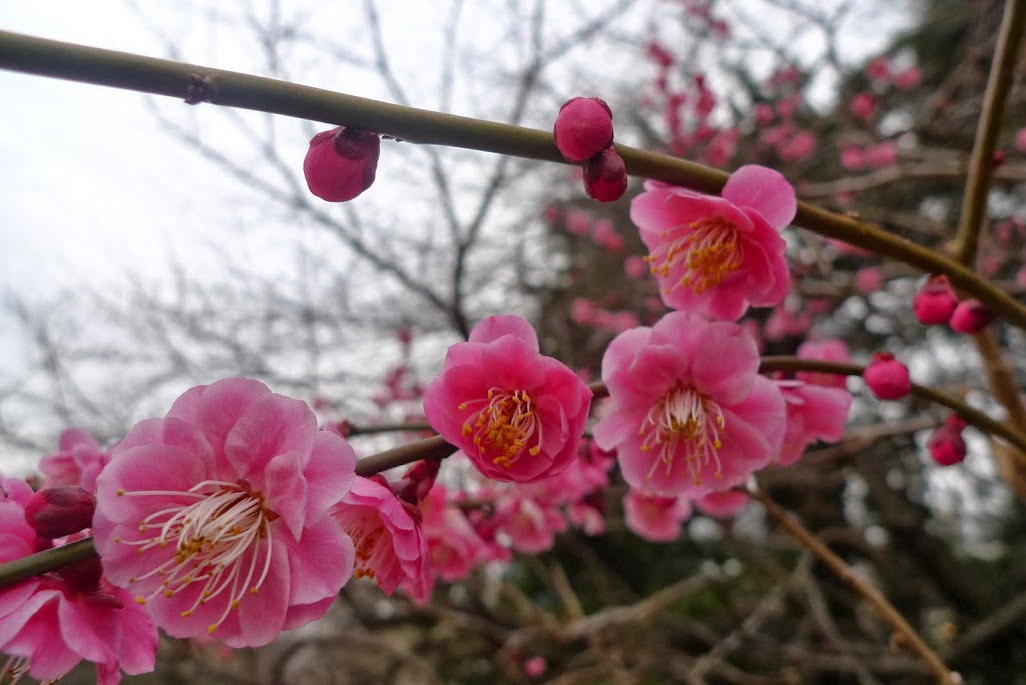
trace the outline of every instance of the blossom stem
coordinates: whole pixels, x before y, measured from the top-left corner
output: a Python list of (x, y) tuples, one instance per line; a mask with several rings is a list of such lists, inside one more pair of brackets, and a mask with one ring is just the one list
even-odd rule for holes
[(1026, 24), (1026, 0), (1006, 0), (1001, 26), (984, 96), (981, 115), (978, 122), (961, 212), (955, 258), (963, 265), (970, 266), (975, 258), (994, 166), (994, 152), (1007, 97), (1012, 82), (1019, 49)]
[[(191, 103), (204, 102), (365, 129), (415, 143), (457, 147), (544, 161), (564, 163), (550, 132), (391, 104), (268, 78), (0, 31), (0, 68), (178, 98)], [(961, 264), (862, 221), (799, 202), (795, 224), (812, 231), (906, 263), (928, 273), (946, 273), (954, 286), (980, 300), (996, 314), (1016, 326), (1026, 330), (1026, 307)], [(718, 193), (727, 181), (727, 173), (678, 158), (618, 145), (616, 149), (631, 175), (655, 179), (709, 193)]]
[(888, 600), (879, 591), (857, 576), (846, 563), (795, 518), (789, 514), (759, 487), (755, 486), (748, 492), (749, 496), (761, 503), (769, 516), (783, 528), (803, 547), (813, 554), (841, 580), (871, 604), (884, 620), (925, 663), (941, 684), (953, 685), (958, 681), (940, 658)]

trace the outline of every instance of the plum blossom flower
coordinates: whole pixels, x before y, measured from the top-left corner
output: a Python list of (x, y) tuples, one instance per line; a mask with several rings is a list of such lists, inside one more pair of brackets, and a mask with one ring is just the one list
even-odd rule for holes
[(547, 502), (538, 500), (521, 491), (513, 491), (500, 498), (496, 506), (495, 519), (499, 530), (509, 535), (512, 547), (518, 551), (529, 554), (535, 554), (549, 549), (553, 546), (555, 534), (567, 530), (567, 521), (558, 509)]
[(623, 502), (626, 528), (645, 539), (654, 542), (671, 542), (677, 539), (682, 531), (682, 523), (692, 516), (692, 506), (687, 498), (679, 496), (663, 496), (642, 492), (631, 488), (625, 496)]
[(695, 500), (694, 504), (697, 509), (708, 516), (716, 518), (731, 518), (745, 509), (750, 501), (748, 494), (735, 490), (722, 491), (709, 493)]
[[(97, 669), (97, 682), (103, 685), (113, 685), (120, 681), (122, 670), (130, 674), (150, 673), (154, 667), (158, 637), (156, 627), (144, 607), (132, 602), (131, 593), (113, 586), (102, 577), (100, 562), (94, 558), (45, 575), (33, 577), (0, 590), (0, 651), (9, 656), (0, 672), (1, 679), (5, 672), (16, 682), (25, 673), (36, 679), (50, 681), (63, 677), (83, 659), (94, 662)], [(51, 545), (50, 540), (41, 540), (26, 520), (25, 508), (33, 493), (27, 483), (10, 478), (0, 478), (0, 564), (22, 558)]]
[(605, 450), (615, 449), (623, 476), (631, 487), (658, 495), (697, 497), (744, 482), (752, 472), (768, 463), (781, 444), (786, 426), (784, 400), (774, 383), (757, 374), (760, 361), (755, 341), (738, 323), (708, 321), (698, 315), (676, 312), (666, 315), (651, 328), (641, 327), (618, 335), (608, 346), (602, 362), (602, 376), (614, 406), (592, 429), (596, 444)]
[(738, 319), (750, 306), (771, 306), (781, 303), (786, 295), (789, 281), (787, 264), (784, 256), (786, 245), (779, 232), (790, 223), (796, 212), (795, 192), (789, 183), (777, 171), (751, 164), (734, 171), (719, 198), (653, 181), (645, 182), (646, 191), (632, 201), (631, 218), (639, 228), (641, 238), (650, 252), (646, 259), (660, 286), (660, 293), (667, 306), (732, 321)]
[(93, 529), (94, 540), (110, 582), (132, 591), (138, 602), (147, 604), (158, 625), (175, 638), (211, 634), (233, 647), (265, 645), (283, 630), (298, 627), (322, 616), (352, 572), (354, 560), (353, 542), (328, 512), (348, 493), (354, 478), (355, 454), (344, 438), (327, 431), (318, 431), (314, 414), (305, 403), (276, 394), (257, 380), (233, 378), (190, 389), (175, 401), (166, 418), (143, 420), (112, 451), (111, 461), (97, 480), (97, 507)]
[(97, 476), (110, 459), (109, 455), (101, 449), (99, 444), (87, 431), (77, 428), (71, 428), (62, 432), (57, 453), (42, 457), (38, 466), (46, 478), (42, 487), (50, 487), (60, 485), (77, 485), (90, 492), (95, 492)]
[[(796, 354), (799, 358), (835, 362), (850, 362), (849, 346), (842, 340), (836, 339), (810, 339), (805, 341), (798, 347)], [(795, 374), (798, 380), (811, 384), (827, 387), (845, 388), (847, 384), (847, 377), (842, 374), (836, 374), (812, 371), (802, 371)]]
[(836, 443), (843, 435), (848, 413), (853, 400), (849, 392), (843, 387), (828, 387), (796, 380), (777, 380), (777, 385), (785, 399), (787, 418), (787, 428), (775, 461), (782, 466), (789, 466), (797, 462), (808, 445), (818, 440)]
[(448, 441), (461, 448), (484, 475), (497, 480), (527, 482), (557, 474), (567, 468), (576, 456), (589, 412), (592, 393), (574, 372), (557, 360), (540, 354), (537, 336), (530, 324), (518, 315), (486, 317), (472, 330), (468, 342), (455, 344), (449, 348), (441, 374), (428, 386), (424, 398), (424, 411), (430, 425)]
[(428, 543), (432, 575), (448, 582), (457, 581), (467, 577), (478, 563), (489, 560), (493, 550), (478, 534), (462, 511), (448, 501), (446, 488), (440, 483), (436, 483), (419, 505), (423, 516), (423, 530)]
[(421, 529), (421, 512), (416, 506), (400, 501), (390, 489), (375, 480), (357, 476), (350, 491), (331, 511), (333, 516), (353, 539), (356, 552), (356, 570), (353, 576), (375, 579), (383, 591), (390, 596), (401, 583), (413, 599), (424, 602), (430, 596), (432, 581), (429, 552), (426, 539)]

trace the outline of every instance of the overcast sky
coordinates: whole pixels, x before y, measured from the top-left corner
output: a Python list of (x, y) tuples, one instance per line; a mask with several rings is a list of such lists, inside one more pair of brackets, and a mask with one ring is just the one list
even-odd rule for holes
[[(5, 105), (0, 110), (0, 245), (0, 289), (10, 289), (29, 299), (50, 299), (63, 289), (83, 286), (117, 289), (125, 270), (144, 270), (150, 277), (165, 268), (168, 254), (195, 256), (198, 243), (236, 249), (229, 232), (214, 231), (218, 223), (244, 213), (246, 206), (225, 206), (224, 199), (236, 186), (225, 175), (161, 133), (145, 96), (137, 93), (0, 71), (0, 90)], [(0, 6), (0, 29), (165, 58), (167, 50), (125, 0), (70, 1), (4, 0)], [(253, 58), (199, 13), (140, 3), (161, 30), (182, 40), (188, 59), (222, 68), (253, 71)], [(388, 22), (389, 35), (404, 45), (395, 58), (417, 67), (418, 54), (440, 35), (419, 29), (428, 24), (434, 3), (407, 2), (399, 12), (391, 2), (380, 5), (394, 11)], [(384, 97), (380, 89), (343, 71), (300, 74), (300, 81), (373, 97)], [(878, 25), (855, 22), (842, 46), (852, 60), (879, 49), (888, 38)], [(25, 363), (25, 342), (0, 325), (0, 385)], [(357, 3), (309, 4), (312, 13), (343, 12)], [(198, 3), (197, 7), (233, 8), (239, 3)], [(485, 24), (464, 27), (488, 39)], [(412, 92), (426, 84), (407, 79)], [(304, 150), (297, 146), (296, 163), (300, 164)], [(344, 45), (347, 37), (340, 27), (338, 41)], [(554, 13), (566, 6), (551, 2)]]

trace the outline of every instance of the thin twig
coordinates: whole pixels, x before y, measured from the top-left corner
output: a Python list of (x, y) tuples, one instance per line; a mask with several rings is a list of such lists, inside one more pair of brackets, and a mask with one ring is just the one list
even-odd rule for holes
[[(0, 68), (186, 99), (277, 114), (336, 125), (345, 125), (372, 130), (416, 143), (450, 146), (565, 164), (549, 132), (396, 105), (266, 78), (0, 31)], [(1026, 307), (955, 261), (861, 221), (801, 202), (794, 223), (810, 230), (907, 263), (927, 273), (946, 273), (953, 285), (980, 300), (1000, 317), (1026, 331)], [(728, 177), (726, 173), (678, 158), (619, 145), (615, 146), (630, 174), (713, 193), (721, 191)]]
[(857, 576), (843, 560), (829, 549), (798, 521), (786, 512), (760, 488), (755, 487), (748, 494), (761, 503), (769, 516), (790, 534), (804, 548), (811, 552), (843, 582), (848, 585), (873, 606), (879, 614), (906, 643), (923, 660), (942, 685), (954, 685), (958, 682), (943, 662), (888, 600), (876, 589)]

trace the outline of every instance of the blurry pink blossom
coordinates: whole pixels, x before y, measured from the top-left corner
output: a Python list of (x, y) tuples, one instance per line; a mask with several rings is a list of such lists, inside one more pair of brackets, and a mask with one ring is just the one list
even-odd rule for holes
[(750, 497), (744, 492), (733, 490), (722, 491), (709, 493), (695, 500), (693, 504), (700, 511), (708, 516), (716, 518), (729, 518), (735, 516), (747, 507)]
[[(836, 362), (849, 362), (850, 358), (848, 346), (844, 341), (836, 339), (828, 339), (820, 340), (810, 339), (799, 345), (796, 354), (798, 358)], [(847, 378), (844, 374), (839, 374), (815, 372), (798, 372), (795, 378), (804, 382), (827, 387), (846, 388)]]
[(921, 79), (921, 72), (918, 66), (912, 66), (896, 73), (893, 77), (893, 83), (898, 89), (905, 90), (909, 90), (916, 87), (919, 83)]
[(38, 467), (46, 477), (42, 487), (50, 487), (60, 485), (77, 485), (90, 492), (95, 492), (97, 476), (110, 459), (109, 454), (101, 449), (97, 441), (84, 430), (77, 428), (71, 428), (62, 432), (59, 441), (58, 452), (42, 457)]
[(855, 95), (849, 105), (849, 110), (856, 118), (865, 123), (867, 123), (873, 119), (875, 113), (876, 103), (876, 99), (873, 94), (866, 92), (862, 92)]
[(775, 460), (780, 466), (790, 466), (798, 461), (808, 445), (818, 440), (836, 443), (843, 435), (848, 413), (853, 399), (844, 387), (827, 387), (795, 380), (777, 380), (777, 384), (786, 402), (787, 428), (784, 438)]
[(682, 523), (692, 515), (692, 507), (688, 499), (678, 496), (663, 496), (647, 493), (631, 488), (625, 496), (623, 502), (626, 528), (645, 539), (654, 542), (671, 542), (680, 537), (682, 530)]

